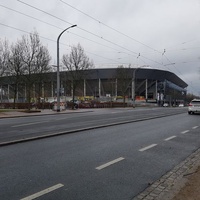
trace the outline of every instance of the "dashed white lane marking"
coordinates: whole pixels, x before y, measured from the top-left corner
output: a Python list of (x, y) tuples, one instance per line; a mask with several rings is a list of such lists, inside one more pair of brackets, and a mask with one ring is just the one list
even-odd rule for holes
[(43, 195), (51, 192), (64, 186), (63, 184), (59, 184), (55, 185), (39, 192), (32, 195), (24, 198), (20, 200), (30, 200), (35, 199), (41, 196), (43, 196)]
[(169, 137), (163, 140), (168, 141), (177, 137), (178, 136), (173, 136)]
[(19, 127), (32, 125), (44, 123), (49, 121), (41, 121), (39, 122), (34, 122), (30, 123), (22, 124), (11, 126), (12, 128)]
[(186, 131), (182, 131), (181, 134), (184, 134), (189, 132), (189, 130), (184, 130)]
[(139, 151), (143, 152), (144, 151), (154, 147), (158, 145), (156, 144), (152, 144), (143, 148), (139, 149)]
[(96, 167), (97, 170), (101, 170), (109, 166), (121, 161), (125, 159), (126, 158), (121, 157), (119, 158), (118, 158), (114, 160), (104, 164), (98, 167)]
[(193, 127), (192, 128), (192, 129), (196, 129), (200, 126), (195, 126)]

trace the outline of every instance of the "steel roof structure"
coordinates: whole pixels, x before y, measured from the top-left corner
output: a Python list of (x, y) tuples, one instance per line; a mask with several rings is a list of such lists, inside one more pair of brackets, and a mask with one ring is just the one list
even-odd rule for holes
[[(143, 79), (156, 80), (160, 82), (167, 80), (182, 88), (185, 88), (189, 85), (183, 81), (183, 80), (173, 73), (168, 71), (155, 69), (147, 68), (130, 68), (130, 74), (133, 74), (135, 69), (136, 70), (135, 77), (137, 79)], [(118, 68), (105, 68), (103, 69), (90, 69), (86, 78), (87, 79), (110, 79), (114, 77), (115, 77), (117, 69)]]

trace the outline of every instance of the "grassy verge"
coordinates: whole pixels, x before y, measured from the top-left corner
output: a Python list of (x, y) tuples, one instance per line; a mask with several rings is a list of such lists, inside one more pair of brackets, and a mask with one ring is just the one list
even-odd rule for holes
[(0, 113), (11, 112), (15, 112), (13, 111), (17, 112), (15, 111), (19, 112), (32, 113), (37, 112), (41, 112), (41, 110), (37, 110), (33, 109), (34, 110), (22, 109), (0, 109)]
[(11, 112), (15, 110), (11, 109), (0, 109), (0, 113), (5, 112)]

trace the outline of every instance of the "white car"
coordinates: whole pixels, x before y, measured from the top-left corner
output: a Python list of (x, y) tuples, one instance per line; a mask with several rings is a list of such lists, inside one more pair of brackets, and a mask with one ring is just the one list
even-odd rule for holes
[(188, 114), (193, 114), (199, 112), (200, 112), (200, 99), (194, 99), (189, 103), (188, 108)]
[(169, 107), (169, 104), (168, 103), (164, 103), (163, 106), (164, 107)]

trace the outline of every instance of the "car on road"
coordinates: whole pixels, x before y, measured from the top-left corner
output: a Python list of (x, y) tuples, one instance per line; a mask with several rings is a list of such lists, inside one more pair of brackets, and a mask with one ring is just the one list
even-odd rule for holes
[(200, 114), (200, 99), (194, 99), (189, 103), (188, 108), (188, 114), (192, 114), (197, 113), (199, 112)]

